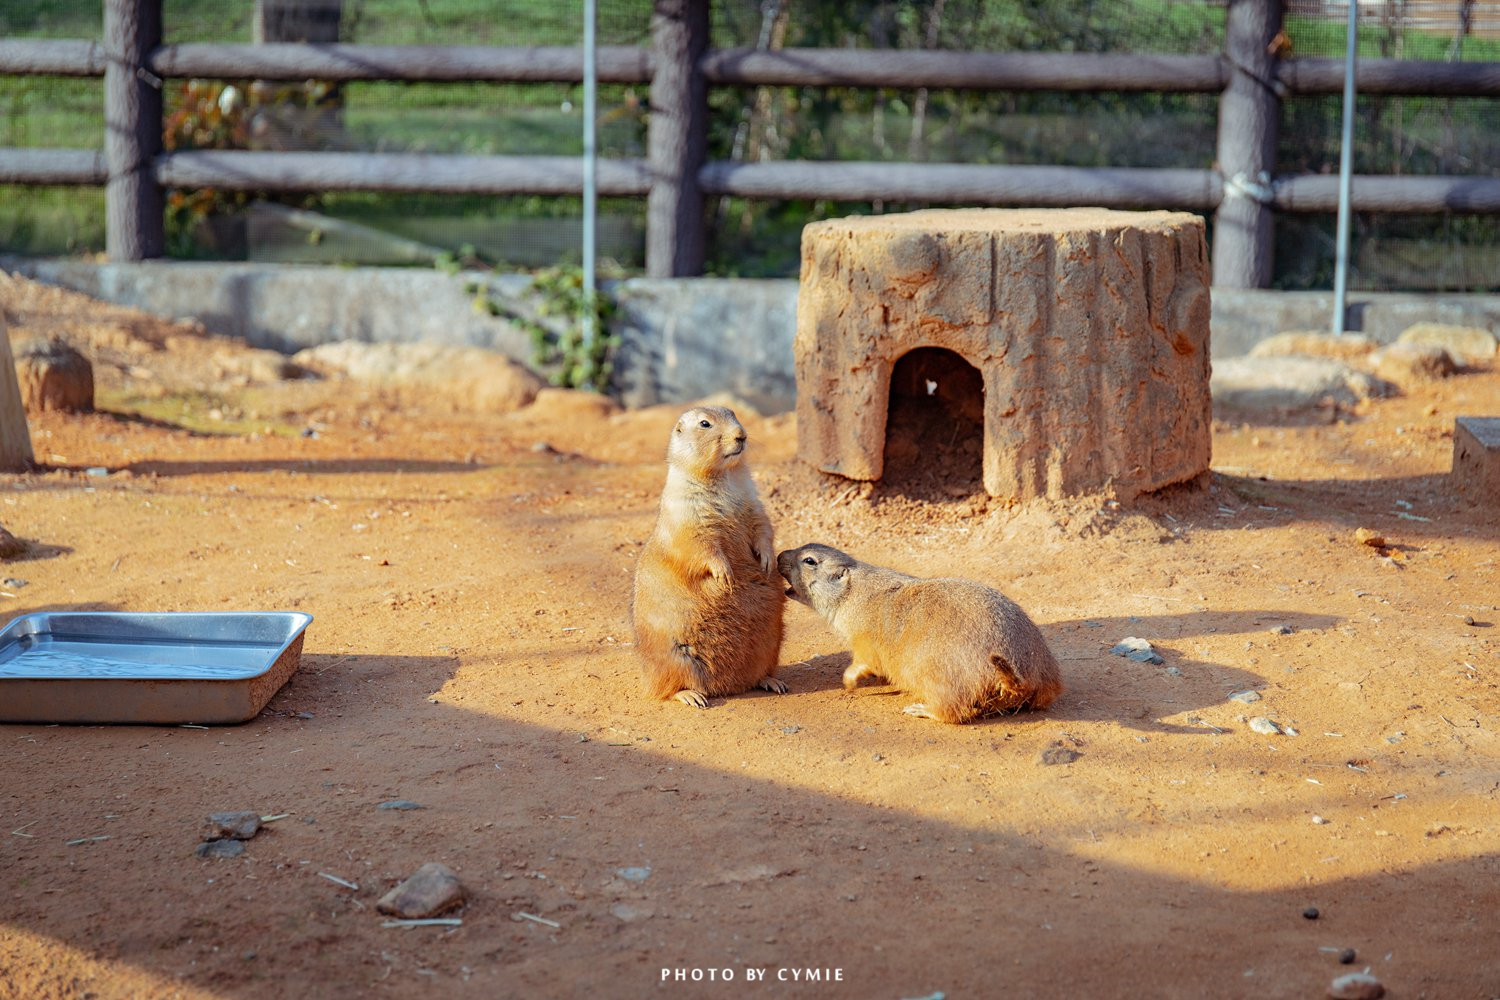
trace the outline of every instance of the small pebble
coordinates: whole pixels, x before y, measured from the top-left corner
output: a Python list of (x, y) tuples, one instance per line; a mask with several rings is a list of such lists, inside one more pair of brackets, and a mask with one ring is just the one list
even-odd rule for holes
[(423, 809), (425, 807), (415, 802), (408, 800), (390, 800), (378, 804), (377, 808), (383, 810), (391, 810), (406, 811)]
[(655, 910), (651, 905), (619, 903), (611, 907), (610, 913), (623, 922), (632, 922), (648, 918), (654, 915)]
[(1251, 730), (1257, 733), (1265, 735), (1279, 735), (1281, 731), (1280, 727), (1273, 721), (1265, 717), (1254, 717), (1249, 720), (1248, 725)]
[(880, 762), (886, 759), (879, 752), (872, 754), (872, 760), (875, 762)]
[(1258, 691), (1252, 690), (1245, 690), (1230, 694), (1228, 699), (1248, 704), (1261, 700), (1262, 696)]
[(256, 812), (247, 811), (217, 812), (209, 816), (201, 837), (205, 842), (222, 839), (245, 840), (254, 837), (261, 827), (260, 815)]
[(1355, 949), (1351, 948), (1345, 948), (1338, 954), (1338, 960), (1340, 964), (1348, 965), (1353, 963), (1357, 957), (1357, 953)]
[(1272, 629), (1272, 633), (1280, 635), (1288, 635), (1293, 634), (1293, 628), (1289, 625), (1285, 624), (1281, 624)]
[(1133, 661), (1154, 664), (1160, 664), (1164, 662), (1161, 656), (1155, 652), (1153, 646), (1149, 641), (1136, 637), (1126, 637), (1109, 650), (1112, 654), (1125, 657)]
[(1320, 912), (1317, 907), (1307, 907), (1302, 911), (1302, 915), (1309, 920), (1315, 920), (1319, 918)]
[(200, 843), (195, 850), (196, 855), (203, 858), (234, 858), (243, 855), (246, 849), (243, 841), (234, 839), (220, 839)]
[(20, 578), (5, 578), (3, 581), (3, 586), (8, 589), (19, 589), (28, 585), (28, 580)]
[(1386, 546), (1386, 539), (1378, 533), (1366, 528), (1358, 528), (1355, 533), (1355, 538), (1356, 542), (1372, 547), (1378, 548)]
[(86, 469), (86, 475), (93, 477), (107, 477), (109, 474), (109, 469), (106, 467), (90, 467)]
[(1378, 979), (1366, 973), (1351, 973), (1334, 979), (1327, 994), (1333, 1000), (1378, 1000), (1385, 995), (1385, 989)]
[(651, 867), (640, 866), (638, 867), (629, 867), (618, 869), (616, 874), (627, 881), (634, 882), (641, 882), (646, 880), (651, 875), (652, 871)]
[(1462, 620), (1466, 626), (1474, 626), (1476, 622), (1472, 615), (1465, 615)]
[(800, 726), (793, 724), (792, 725), (788, 725), (782, 728), (781, 733), (788, 735), (793, 735), (801, 731), (801, 727)]
[(1312, 815), (1311, 822), (1316, 825), (1325, 825), (1329, 823), (1328, 820), (1320, 815)]
[(1164, 673), (1169, 676), (1178, 677), (1176, 676), (1181, 676), (1181, 672), (1179, 668), (1175, 666), (1170, 666), (1165, 669)]
[(456, 874), (442, 863), (430, 862), (424, 864), (410, 877), (389, 891), (376, 903), (378, 912), (406, 919), (423, 919), (433, 917), (461, 905), (465, 897), (465, 891)]

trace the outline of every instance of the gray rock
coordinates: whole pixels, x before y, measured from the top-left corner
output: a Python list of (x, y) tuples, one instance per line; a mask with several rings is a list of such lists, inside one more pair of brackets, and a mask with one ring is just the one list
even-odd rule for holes
[(1338, 335), (1319, 331), (1284, 331), (1260, 341), (1250, 350), (1249, 355), (1256, 358), (1298, 356), (1317, 357), (1344, 360), (1357, 358), (1370, 354), (1378, 346), (1372, 338), (1361, 334), (1347, 333)]
[(1157, 654), (1149, 641), (1136, 637), (1126, 637), (1109, 650), (1115, 655), (1123, 656), (1133, 661), (1154, 664), (1160, 664), (1165, 661)]
[(1282, 635), (1288, 635), (1293, 634), (1294, 630), (1290, 625), (1284, 624), (1276, 626), (1271, 630), (1273, 634)]
[(1082, 755), (1077, 751), (1063, 746), (1051, 746), (1043, 750), (1040, 755), (1040, 762), (1044, 765), (1053, 765), (1068, 764), (1077, 760)]
[(1228, 699), (1247, 704), (1255, 703), (1263, 698), (1258, 691), (1252, 690), (1245, 690), (1230, 694)]
[(196, 855), (203, 858), (235, 858), (244, 854), (246, 849), (243, 841), (234, 839), (218, 839), (200, 843), (195, 850)]
[(245, 811), (236, 812), (217, 812), (210, 815), (202, 833), (202, 840), (209, 841), (222, 839), (245, 840), (254, 837), (262, 826), (260, 816), (257, 812)]
[(1293, 356), (1268, 358), (1228, 358), (1215, 361), (1210, 383), (1214, 409), (1242, 413), (1296, 413), (1337, 406), (1351, 406), (1363, 400), (1391, 395), (1396, 387), (1375, 376), (1361, 372), (1337, 360)]
[(409, 800), (400, 799), (402, 800), (389, 800), (378, 804), (376, 808), (382, 810), (410, 811), (426, 808), (420, 804)]
[(1457, 367), (1453, 358), (1446, 349), (1435, 344), (1403, 343), (1397, 342), (1369, 356), (1368, 362), (1377, 374), (1399, 384), (1404, 382), (1437, 380), (1449, 377), (1456, 373)]
[(1265, 717), (1254, 717), (1249, 720), (1248, 726), (1254, 732), (1266, 735), (1279, 735), (1282, 731), (1280, 727), (1273, 721)]
[(617, 870), (616, 874), (627, 881), (634, 882), (641, 882), (647, 879), (651, 875), (652, 871), (651, 867), (641, 866), (635, 867), (626, 867)]
[(1483, 328), (1437, 323), (1417, 323), (1405, 329), (1396, 342), (1404, 344), (1431, 345), (1444, 348), (1453, 357), (1468, 361), (1487, 361), (1493, 359), (1500, 348), (1500, 341), (1492, 331)]
[(1328, 995), (1333, 1000), (1378, 1000), (1385, 995), (1385, 989), (1382, 983), (1370, 974), (1362, 973), (1350, 973), (1334, 979), (1329, 988)]
[(465, 890), (455, 872), (442, 863), (430, 862), (422, 865), (413, 875), (390, 890), (375, 904), (379, 912), (405, 919), (423, 919), (435, 916), (461, 906), (465, 898)]

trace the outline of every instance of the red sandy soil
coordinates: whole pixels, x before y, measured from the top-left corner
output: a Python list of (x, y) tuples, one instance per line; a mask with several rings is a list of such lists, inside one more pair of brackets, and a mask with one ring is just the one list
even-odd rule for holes
[[(300, 670), (257, 719), (235, 727), (0, 725), (0, 998), (498, 997), (1319, 997), (1339, 974), (1368, 967), (1397, 999), (1500, 997), (1500, 512), (1454, 498), (1448, 480), (1454, 416), (1500, 413), (1500, 372), (1478, 368), (1316, 424), (1215, 426), (1213, 471), (1203, 483), (1123, 507), (1101, 497), (1013, 506), (933, 488), (927, 497), (825, 479), (795, 462), (795, 420), (744, 412), (755, 472), (783, 547), (819, 540), (921, 575), (967, 575), (1001, 588), (1033, 613), (1060, 658), (1068, 691), (1053, 709), (952, 728), (902, 715), (908, 696), (878, 685), (844, 692), (842, 642), (806, 608), (789, 603), (782, 673), (792, 692), (718, 699), (705, 711), (643, 699), (628, 625), (632, 566), (654, 519), (673, 407), (622, 413), (590, 397), (554, 393), (511, 415), (465, 413), (462, 401), (353, 383), (221, 378), (240, 347), (144, 316), (29, 285), (8, 303), (14, 336), (52, 323), (92, 346), (101, 412), (31, 415), (39, 471), (0, 478), (0, 519), (31, 551), (3, 565), (5, 618), (38, 610), (303, 610), (313, 615)], [(451, 865), (470, 891), (460, 927), (385, 928), (375, 900), (427, 860)], [(205, 816), (220, 809), (279, 814), (233, 861), (194, 856)], [(1165, 665), (1130, 662), (1107, 651), (1130, 635), (1153, 641)], [(1258, 736), (1244, 717), (1269, 716), (1297, 735)], [(1077, 751), (1072, 763), (1043, 764), (1053, 746)], [(1384, 535), (1383, 549), (1356, 542), (1359, 527)], [(1249, 706), (1226, 698), (1249, 688), (1264, 696)], [(398, 797), (424, 809), (378, 811)]]

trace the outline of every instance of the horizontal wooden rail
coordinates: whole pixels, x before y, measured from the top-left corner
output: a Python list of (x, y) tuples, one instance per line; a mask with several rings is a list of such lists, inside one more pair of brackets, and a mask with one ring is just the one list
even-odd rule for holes
[[(1230, 72), (1222, 56), (1106, 53), (992, 53), (859, 49), (721, 49), (708, 52), (700, 67), (710, 84), (729, 86), (827, 86), (991, 90), (1218, 92), (1225, 88)], [(534, 82), (581, 82), (583, 74), (583, 50), (573, 47), (399, 46), (273, 43), (260, 45), (193, 43), (163, 46), (151, 53), (150, 69), (159, 76), (231, 79)], [(1364, 59), (1357, 64), (1356, 83), (1360, 94), (1500, 97), (1500, 63)], [(107, 60), (103, 43), (88, 40), (0, 39), (0, 75), (102, 76)], [(1275, 77), (1289, 95), (1330, 95), (1342, 92), (1342, 59), (1299, 57), (1279, 62)], [(601, 82), (642, 84), (652, 79), (651, 51), (634, 46), (603, 46), (597, 55)]]
[(81, 40), (0, 39), (0, 75), (41, 75), (97, 77), (104, 75), (107, 60), (103, 42)]
[(109, 176), (103, 151), (74, 149), (32, 148), (0, 148), (0, 183), (15, 184), (38, 184), (78, 186), (103, 185)]
[[(583, 167), (581, 158), (545, 156), (481, 156), (426, 154), (295, 153), (228, 151), (194, 151), (167, 154), (159, 158), (155, 169), (156, 180), (165, 187), (182, 188), (208, 187), (242, 191), (346, 191), (427, 192), (457, 194), (521, 194), (566, 195), (582, 193)], [(599, 160), (598, 165), (598, 193), (608, 196), (641, 196), (650, 191), (650, 173), (642, 160)]]
[(920, 51), (916, 50), (792, 48), (772, 52), (752, 49), (711, 50), (700, 66), (707, 80), (712, 84), (744, 86), (770, 85), (999, 90), (1218, 92), (1224, 88), (1229, 74), (1220, 55)]
[(823, 199), (845, 201), (875, 200), (1048, 207), (1090, 205), (1118, 208), (1166, 208), (1212, 210), (1222, 198), (1222, 184), (1217, 174), (1209, 170), (991, 165), (789, 161), (751, 164), (721, 161), (707, 164), (699, 175), (705, 193), (756, 198)]
[[(1500, 62), (1448, 62), (1381, 59), (1360, 59), (1356, 65), (1356, 88), (1359, 95), (1490, 97), (1500, 96)], [(1343, 59), (1300, 57), (1279, 62), (1276, 79), (1293, 95), (1330, 95), (1343, 93)]]
[[(1361, 175), (1352, 178), (1351, 205), (1356, 211), (1399, 213), (1500, 213), (1500, 177), (1424, 176), (1396, 176)], [(1274, 186), (1276, 207), (1293, 212), (1335, 212), (1338, 204), (1338, 177), (1326, 175), (1301, 175), (1279, 179)]]
[[(519, 82), (581, 82), (584, 70), (582, 48), (571, 47), (394, 46), (284, 43), (250, 44), (194, 44), (165, 45), (151, 54), (150, 69), (162, 77), (235, 78), (279, 80), (323, 79), (343, 81), (362, 80)], [(650, 50), (627, 46), (599, 47), (596, 59), (600, 81), (612, 83), (645, 83), (651, 79)]]
[[(871, 200), (1048, 207), (1083, 205), (1211, 211), (1222, 201), (1223, 181), (1210, 170), (993, 165), (791, 161), (763, 163), (717, 161), (706, 164), (698, 176), (704, 193), (760, 199)], [(166, 187), (259, 191), (349, 190), (492, 194), (576, 195), (582, 192), (582, 166), (575, 157), (213, 151), (166, 153), (156, 161), (155, 178)], [(1500, 178), (1449, 176), (1364, 176), (1353, 178), (1352, 205), (1356, 211), (1404, 214), (1437, 213), (1500, 213)], [(94, 150), (0, 148), (0, 184), (101, 185), (108, 176), (103, 154)], [(1332, 212), (1337, 208), (1337, 177), (1310, 173), (1278, 178), (1274, 184), (1274, 207), (1289, 213)], [(650, 170), (643, 159), (599, 160), (600, 194), (638, 197), (650, 191)]]

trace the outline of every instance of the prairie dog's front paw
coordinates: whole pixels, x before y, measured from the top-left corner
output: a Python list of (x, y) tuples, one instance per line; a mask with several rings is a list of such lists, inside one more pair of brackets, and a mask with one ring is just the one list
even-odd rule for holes
[(773, 693), (782, 694), (787, 693), (789, 689), (787, 684), (783, 681), (773, 676), (768, 676), (757, 682), (756, 687)]
[(732, 570), (728, 562), (720, 557), (716, 556), (711, 558), (705, 563), (709, 578), (724, 586), (730, 586), (733, 582), (733, 575)]

